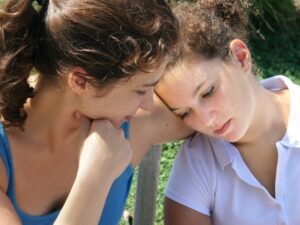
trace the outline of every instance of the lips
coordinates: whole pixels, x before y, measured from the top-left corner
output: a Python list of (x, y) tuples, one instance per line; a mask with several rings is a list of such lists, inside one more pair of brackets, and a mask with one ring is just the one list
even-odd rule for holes
[(230, 119), (219, 128), (215, 130), (214, 129), (214, 133), (218, 135), (222, 135), (225, 134), (229, 127), (231, 123), (231, 119)]

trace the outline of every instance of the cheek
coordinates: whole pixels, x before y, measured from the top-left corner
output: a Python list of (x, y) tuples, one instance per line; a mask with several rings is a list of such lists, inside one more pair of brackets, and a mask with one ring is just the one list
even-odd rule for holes
[(193, 129), (199, 132), (204, 133), (205, 133), (205, 131), (203, 125), (201, 124), (201, 120), (195, 115), (191, 115), (185, 119), (184, 122), (187, 125)]
[(137, 111), (141, 104), (144, 98), (143, 96), (140, 96), (136, 94), (132, 94), (134, 95), (127, 96), (126, 98), (121, 98), (123, 99), (118, 102), (119, 107), (117, 108), (120, 108), (120, 112), (119, 113), (129, 114), (133, 114)]

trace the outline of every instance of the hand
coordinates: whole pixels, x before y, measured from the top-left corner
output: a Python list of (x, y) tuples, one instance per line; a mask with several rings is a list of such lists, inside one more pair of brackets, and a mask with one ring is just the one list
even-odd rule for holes
[(129, 141), (124, 137), (124, 133), (122, 129), (114, 127), (112, 123), (108, 120), (95, 120), (89, 123), (85, 120), (83, 131), (85, 132), (89, 130), (88, 134), (85, 140), (81, 151), (79, 163), (78, 176), (83, 176), (86, 178), (92, 179), (97, 181), (97, 178), (103, 177), (103, 174), (105, 174), (107, 178), (113, 180), (117, 178), (125, 169), (131, 161), (132, 155), (132, 150), (130, 146)]
[(106, 120), (96, 120), (92, 121), (79, 113), (75, 113), (75, 117), (79, 122), (81, 127), (78, 142), (83, 143), (80, 154), (79, 162), (79, 166), (76, 178), (66, 201), (55, 222), (56, 225), (65, 224), (98, 224), (99, 220), (113, 181), (122, 173), (131, 160), (132, 155), (132, 151), (128, 141), (125, 138), (122, 129), (114, 127), (110, 121)]

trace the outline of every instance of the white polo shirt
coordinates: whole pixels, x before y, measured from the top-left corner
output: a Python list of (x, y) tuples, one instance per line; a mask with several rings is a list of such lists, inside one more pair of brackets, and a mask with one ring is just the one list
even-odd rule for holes
[(275, 200), (253, 175), (243, 160), (238, 150), (231, 144), (223, 140), (198, 134), (188, 139), (181, 147), (172, 170), (166, 189), (165, 193), (167, 197), (179, 203), (197, 211), (203, 214), (211, 216), (212, 225), (300, 225), (300, 114), (300, 88), (294, 84), (287, 78), (283, 76), (276, 76), (262, 81), (263, 86), (268, 89), (289, 89), (291, 98), (289, 123), (286, 133), (282, 140), (276, 143), (278, 153), (278, 157), (275, 190)]

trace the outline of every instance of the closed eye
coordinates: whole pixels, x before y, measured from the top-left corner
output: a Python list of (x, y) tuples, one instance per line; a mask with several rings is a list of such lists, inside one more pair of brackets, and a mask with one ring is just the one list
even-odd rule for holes
[(189, 116), (190, 115), (190, 111), (185, 111), (187, 112), (178, 113), (177, 115), (183, 120)]
[(137, 94), (142, 96), (143, 95), (147, 94), (146, 93), (146, 91), (136, 91)]
[(202, 95), (202, 98), (204, 98), (208, 97), (212, 95), (214, 91), (214, 86), (211, 86), (211, 87), (207, 92)]

